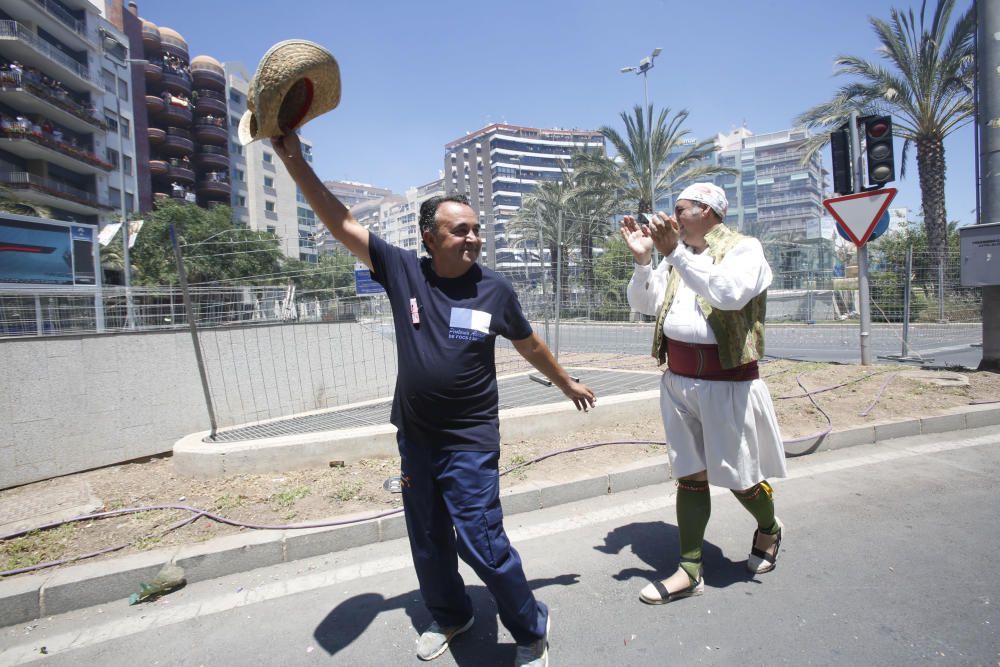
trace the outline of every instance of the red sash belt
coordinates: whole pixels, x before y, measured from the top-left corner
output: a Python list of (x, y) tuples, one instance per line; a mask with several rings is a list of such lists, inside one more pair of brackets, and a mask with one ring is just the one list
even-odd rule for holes
[(718, 381), (745, 381), (759, 379), (759, 373), (757, 361), (753, 361), (747, 364), (728, 369), (722, 368), (717, 345), (687, 343), (667, 338), (667, 360), (669, 370), (675, 374), (691, 378)]

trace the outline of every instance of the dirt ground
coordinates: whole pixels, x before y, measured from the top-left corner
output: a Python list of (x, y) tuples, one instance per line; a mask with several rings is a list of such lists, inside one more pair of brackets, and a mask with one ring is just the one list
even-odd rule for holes
[[(99, 469), (71, 476), (87, 483), (106, 511), (140, 506), (183, 505), (198, 508), (241, 522), (277, 526), (327, 520), (348, 514), (385, 511), (400, 507), (400, 496), (383, 489), (383, 482), (399, 472), (399, 459), (368, 459), (339, 468), (317, 468), (270, 474), (241, 475), (211, 480), (197, 480), (176, 476), (169, 456)], [(785, 440), (821, 432), (828, 427), (826, 419), (805, 394), (807, 390), (837, 428), (940, 414), (952, 407), (1000, 400), (1000, 374), (925, 371), (902, 366), (867, 366), (777, 361), (762, 365), (762, 374), (772, 393)], [(222, 524), (205, 517), (179, 528), (163, 532), (193, 515), (188, 511), (166, 509), (73, 523), (0, 542), (0, 573), (125, 544), (130, 545), (101, 559), (171, 545), (194, 543), (249, 529)], [(501, 470), (529, 462), (548, 453), (592, 443), (617, 443), (553, 457), (515, 470), (501, 478), (505, 488), (533, 480), (558, 480), (582, 477), (664, 453), (662, 424), (657, 420), (630, 422), (625, 415), (619, 424), (565, 436), (548, 436), (535, 440), (502, 442)], [(50, 480), (0, 492), (0, 504), (14, 501), (61, 480)], [(640, 441), (645, 444), (618, 444), (624, 441)]]

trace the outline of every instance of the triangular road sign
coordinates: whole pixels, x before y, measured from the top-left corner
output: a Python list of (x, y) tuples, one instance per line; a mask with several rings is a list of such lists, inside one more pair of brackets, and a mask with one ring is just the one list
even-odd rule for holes
[(860, 247), (866, 243), (897, 192), (896, 188), (885, 188), (823, 200), (823, 204), (837, 221), (839, 225), (855, 244)]

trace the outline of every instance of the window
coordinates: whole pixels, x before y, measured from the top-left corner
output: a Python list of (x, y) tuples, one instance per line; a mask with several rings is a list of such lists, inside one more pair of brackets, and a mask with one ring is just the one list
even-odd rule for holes
[(113, 94), (115, 93), (115, 87), (116, 77), (114, 73), (106, 69), (102, 69), (102, 81), (106, 92)]
[(106, 147), (106, 160), (113, 165), (114, 169), (119, 167), (119, 152), (109, 147)]
[(128, 83), (122, 79), (118, 79), (118, 94), (121, 99), (126, 102), (129, 100)]
[(246, 207), (246, 200), (245, 196), (240, 195), (238, 196), (237, 197), (237, 205), (240, 207)]
[(268, 152), (264, 152), (263, 155), (263, 161), (265, 164), (269, 164), (273, 163), (273, 154), (272, 154)]
[(275, 210), (275, 202), (273, 201), (266, 201), (265, 204), (265, 210), (268, 212), (274, 212)]
[(122, 129), (121, 133), (124, 138), (130, 138), (130, 121), (126, 118), (121, 118), (121, 125)]
[(245, 182), (245, 174), (243, 170), (239, 169), (234, 169), (234, 180), (240, 182)]
[(243, 96), (238, 92), (236, 90), (230, 89), (230, 100), (235, 104), (239, 105), (243, 104)]
[(132, 157), (125, 154), (124, 159), (124, 169), (127, 175), (132, 173)]
[(273, 177), (265, 176), (264, 179), (264, 187), (273, 188), (274, 186), (274, 179)]
[(267, 233), (272, 234), (276, 234), (276, 227), (269, 224), (266, 228)]
[(105, 108), (104, 112), (105, 114), (105, 120), (109, 128), (109, 132), (117, 133), (118, 127), (117, 117), (114, 111), (110, 110), (112, 109)]

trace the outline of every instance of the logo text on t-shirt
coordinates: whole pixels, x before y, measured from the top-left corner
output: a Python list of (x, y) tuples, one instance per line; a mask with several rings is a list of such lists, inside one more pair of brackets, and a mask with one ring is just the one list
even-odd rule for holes
[(449, 326), (449, 339), (456, 340), (481, 340), (488, 335), (491, 318), (491, 313), (465, 308), (452, 308)]

